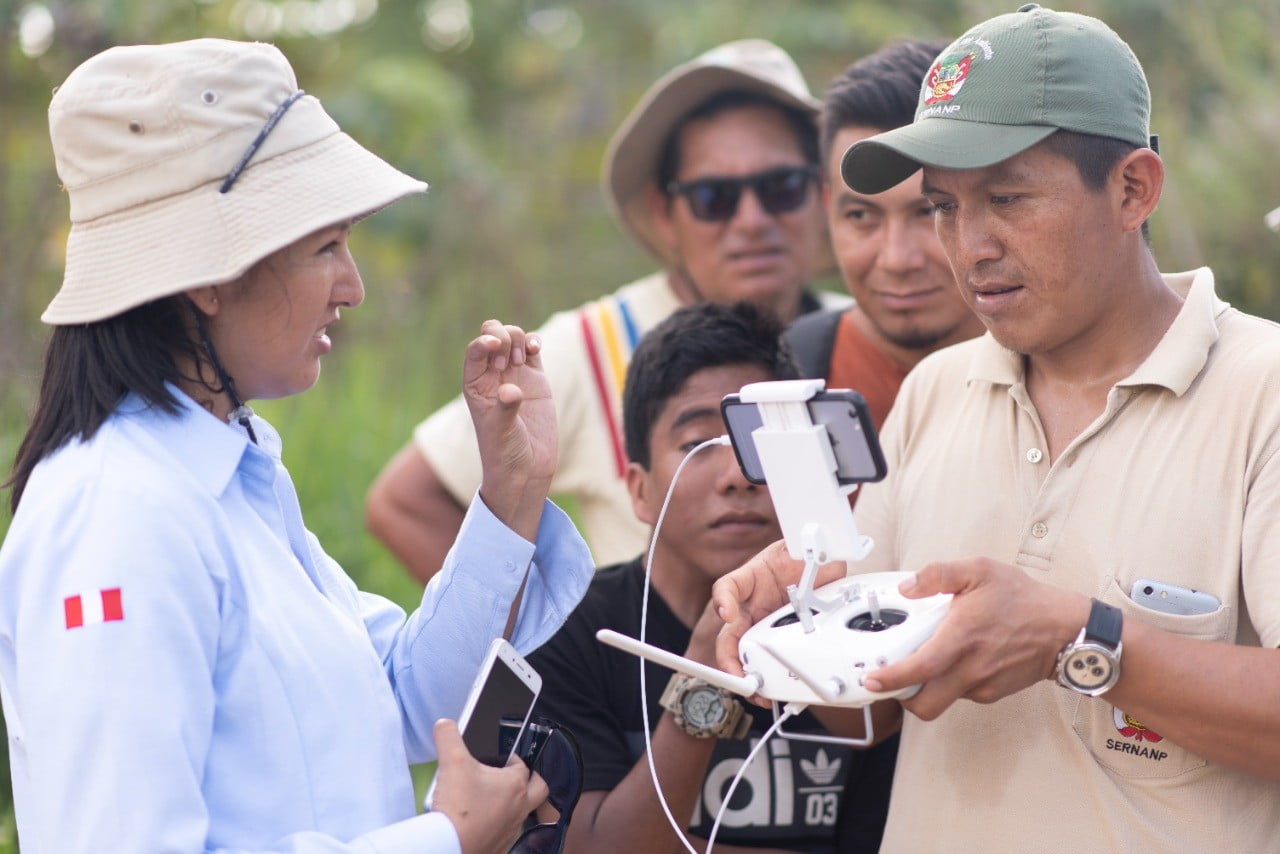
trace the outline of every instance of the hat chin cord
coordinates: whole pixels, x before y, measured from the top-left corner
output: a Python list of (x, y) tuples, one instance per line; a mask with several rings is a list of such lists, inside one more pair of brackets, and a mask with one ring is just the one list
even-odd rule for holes
[(244, 428), (250, 440), (256, 445), (258, 441), (250, 420), (254, 411), (240, 400), (232, 380), (225, 370), (208, 335), (205, 325), (199, 311), (190, 297), (184, 295), (183, 298), (189, 308), (205, 352), (217, 376), (222, 388), (228, 395), (232, 408), (227, 417), (228, 422), (237, 422)]

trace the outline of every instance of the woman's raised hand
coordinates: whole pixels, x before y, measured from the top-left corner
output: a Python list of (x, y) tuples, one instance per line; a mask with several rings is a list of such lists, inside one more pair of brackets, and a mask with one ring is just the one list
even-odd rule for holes
[(482, 325), (481, 334), (467, 345), (463, 371), (463, 392), (474, 423), (482, 464), (481, 498), (496, 517), (521, 536), (534, 541), (541, 512), (557, 462), (556, 418), (549, 386), (541, 364), (541, 340), (518, 327), (490, 319)]

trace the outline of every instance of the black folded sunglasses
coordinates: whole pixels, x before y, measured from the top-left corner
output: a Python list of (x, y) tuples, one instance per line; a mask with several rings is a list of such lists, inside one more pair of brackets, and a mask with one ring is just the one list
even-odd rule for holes
[(535, 825), (526, 829), (510, 849), (510, 854), (560, 854), (563, 848), (565, 833), (583, 786), (583, 765), (576, 740), (570, 731), (550, 719), (540, 716), (533, 716), (521, 736), (515, 752), (532, 770), (540, 774), (549, 787), (548, 801), (560, 813), (556, 822)]

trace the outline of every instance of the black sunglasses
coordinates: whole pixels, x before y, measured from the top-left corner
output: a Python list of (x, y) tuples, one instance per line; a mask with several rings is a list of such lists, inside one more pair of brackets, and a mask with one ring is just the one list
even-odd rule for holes
[(577, 742), (571, 732), (548, 718), (534, 716), (526, 727), (515, 752), (530, 768), (542, 776), (549, 788), (548, 802), (560, 813), (555, 823), (538, 824), (526, 829), (512, 846), (508, 854), (561, 854), (566, 831), (583, 786), (583, 766)]
[(730, 220), (736, 213), (743, 188), (750, 187), (764, 210), (773, 216), (793, 211), (801, 207), (806, 201), (810, 184), (816, 178), (817, 169), (813, 166), (779, 168), (736, 178), (711, 178), (669, 183), (666, 189), (669, 196), (684, 196), (695, 219), (710, 222)]

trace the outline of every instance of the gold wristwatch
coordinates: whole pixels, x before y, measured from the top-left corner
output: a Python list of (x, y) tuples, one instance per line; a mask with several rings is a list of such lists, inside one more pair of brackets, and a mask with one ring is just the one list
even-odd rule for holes
[(684, 732), (699, 738), (743, 738), (750, 729), (752, 718), (746, 711), (742, 703), (736, 699), (725, 689), (714, 686), (700, 679), (676, 672), (669, 681), (660, 699), (660, 705), (672, 713), (674, 721)]

